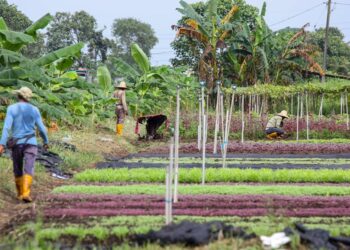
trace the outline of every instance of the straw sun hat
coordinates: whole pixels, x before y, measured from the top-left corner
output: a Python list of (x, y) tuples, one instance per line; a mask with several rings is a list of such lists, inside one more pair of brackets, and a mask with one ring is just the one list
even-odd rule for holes
[(116, 88), (121, 89), (127, 89), (127, 86), (125, 81), (121, 81), (119, 84), (117, 83), (114, 85)]
[(279, 116), (287, 118), (289, 118), (288, 114), (286, 110), (281, 111), (278, 115)]
[(33, 97), (33, 93), (31, 89), (27, 87), (22, 87), (18, 90), (13, 91), (13, 93), (18, 95), (28, 101)]

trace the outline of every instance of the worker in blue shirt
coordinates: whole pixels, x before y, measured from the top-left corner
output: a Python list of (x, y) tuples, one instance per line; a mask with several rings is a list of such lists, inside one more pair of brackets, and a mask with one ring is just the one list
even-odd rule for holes
[(0, 155), (4, 152), (8, 141), (11, 135), (13, 145), (11, 148), (12, 152), (13, 168), (14, 173), (18, 199), (25, 202), (31, 202), (32, 198), (30, 197), (31, 187), (33, 180), (35, 160), (38, 152), (36, 134), (36, 127), (37, 127), (44, 142), (44, 148), (48, 150), (48, 137), (46, 129), (44, 125), (38, 108), (29, 103), (29, 102), (33, 95), (32, 90), (26, 87), (23, 87), (13, 92), (18, 96), (18, 102), (8, 107), (6, 115), (0, 143)]

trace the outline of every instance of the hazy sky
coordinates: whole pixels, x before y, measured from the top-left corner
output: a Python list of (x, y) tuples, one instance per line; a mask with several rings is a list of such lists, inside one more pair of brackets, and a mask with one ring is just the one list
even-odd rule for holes
[[(67, 11), (72, 12), (80, 10), (85, 10), (96, 18), (100, 28), (106, 27), (105, 36), (111, 36), (111, 28), (114, 18), (120, 18), (133, 17), (150, 24), (154, 29), (159, 40), (159, 42), (152, 51), (152, 63), (156, 65), (162, 64), (166, 64), (173, 55), (170, 45), (175, 36), (175, 32), (171, 30), (170, 26), (176, 23), (180, 16), (176, 9), (179, 5), (179, 0), (83, 0), (8, 0), (9, 3), (17, 5), (19, 9), (33, 20), (36, 20), (48, 12), (52, 14), (58, 11)], [(312, 29), (325, 26), (326, 18), (326, 9), (325, 0), (267, 0), (267, 8), (266, 21), (273, 30), (277, 30), (284, 27), (300, 27), (307, 23), (311, 23), (309, 29)], [(331, 25), (339, 27), (346, 36), (346, 41), (350, 41), (350, 0), (337, 0), (332, 7)], [(263, 5), (263, 0), (246, 0), (246, 2), (259, 8)], [(190, 4), (199, 0), (187, 0)]]

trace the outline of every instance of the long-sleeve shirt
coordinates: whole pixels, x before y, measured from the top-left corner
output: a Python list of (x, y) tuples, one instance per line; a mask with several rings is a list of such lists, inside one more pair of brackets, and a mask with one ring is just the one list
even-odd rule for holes
[(117, 105), (122, 105), (125, 112), (126, 110), (127, 112), (128, 108), (126, 102), (126, 95), (124, 90), (118, 90), (114, 92), (113, 97), (117, 99), (116, 102)]
[(282, 118), (281, 116), (277, 116), (277, 115), (273, 117), (268, 121), (266, 128), (266, 129), (273, 128), (282, 128), (283, 124), (282, 126), (283, 122), (282, 124)]
[(37, 127), (42, 138), (44, 142), (44, 144), (48, 144), (49, 140), (48, 139), (47, 131), (44, 125), (38, 108), (29, 103), (25, 102), (18, 102), (18, 103), (11, 105), (7, 108), (7, 111), (1, 138), (0, 143), (2, 145), (6, 145), (7, 140), (8, 140), (11, 134), (14, 138), (24, 138), (22, 139), (18, 140), (16, 144), (25, 144), (37, 145), (37, 140), (35, 136), (28, 140), (23, 137), (35, 134), (36, 128)]

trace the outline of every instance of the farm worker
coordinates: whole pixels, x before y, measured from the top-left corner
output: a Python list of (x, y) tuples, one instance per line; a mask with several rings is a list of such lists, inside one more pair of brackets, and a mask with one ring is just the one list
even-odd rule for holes
[[(8, 107), (6, 115), (0, 143), (0, 155), (4, 153), (6, 144), (11, 149), (12, 153), (13, 168), (18, 199), (25, 202), (30, 202), (33, 200), (30, 196), (34, 172), (34, 166), (38, 150), (37, 148), (36, 127), (37, 127), (44, 142), (44, 149), (48, 149), (48, 138), (46, 129), (44, 125), (38, 108), (29, 103), (29, 102), (33, 95), (32, 90), (26, 87), (23, 87), (13, 92), (18, 97), (18, 102)], [(10, 138), (10, 134), (13, 136)]]
[(284, 134), (284, 130), (282, 129), (283, 125), (283, 120), (287, 118), (289, 118), (286, 110), (283, 110), (275, 116), (270, 119), (267, 124), (265, 132), (266, 132), (268, 140), (269, 139), (276, 139), (276, 138), (281, 136)]
[(113, 96), (116, 100), (116, 110), (115, 112), (117, 117), (116, 132), (117, 135), (122, 135), (124, 123), (125, 116), (128, 115), (128, 109), (126, 101), (126, 91), (127, 87), (125, 82), (121, 80), (120, 84), (116, 83), (115, 86), (117, 90), (114, 92)]
[[(34, 172), (34, 166), (38, 150), (35, 132), (36, 127), (39, 129), (40, 135), (44, 141), (44, 149), (48, 149), (48, 144), (49, 142), (45, 126), (44, 125), (38, 108), (29, 103), (29, 102), (33, 95), (32, 90), (26, 87), (23, 87), (13, 92), (18, 97), (18, 102), (8, 107), (6, 115), (0, 143), (0, 156), (5, 150), (5, 145), (11, 147), (12, 154), (13, 168), (17, 192), (17, 198), (25, 202), (30, 202), (33, 200), (30, 196)], [(10, 138), (10, 134), (13, 136)]]

